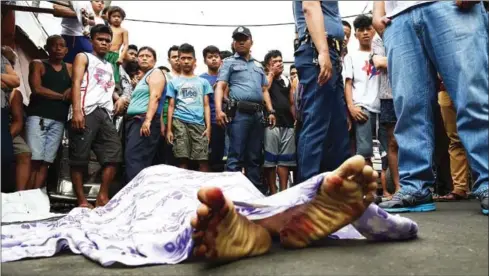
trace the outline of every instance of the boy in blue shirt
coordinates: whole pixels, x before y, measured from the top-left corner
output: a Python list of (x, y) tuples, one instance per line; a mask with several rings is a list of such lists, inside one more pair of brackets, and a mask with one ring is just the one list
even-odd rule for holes
[[(219, 172), (224, 171), (224, 162), (223, 162), (225, 138), (225, 129), (216, 124), (215, 111), (214, 94), (209, 94), (209, 101), (211, 116), (211, 126), (212, 132), (211, 141), (209, 147), (209, 161), (212, 171)], [(213, 88), (218, 78), (217, 77), (219, 68), (222, 62), (221, 58), (220, 51), (217, 47), (212, 45), (206, 47), (203, 52), (204, 63), (208, 66), (208, 71), (200, 75), (200, 77), (206, 79)]]
[(211, 139), (211, 117), (209, 101), (209, 95), (213, 93), (212, 87), (207, 80), (194, 75), (194, 69), (196, 61), (195, 56), (195, 51), (193, 46), (185, 43), (180, 46), (178, 52), (179, 59), (182, 71), (180, 76), (170, 81), (167, 89), (167, 96), (169, 100), (167, 132), (167, 139), (169, 143), (173, 145), (173, 151), (175, 156), (179, 161), (179, 168), (188, 169), (190, 159), (199, 163), (199, 170), (205, 172), (209, 171), (208, 161), (208, 146)]

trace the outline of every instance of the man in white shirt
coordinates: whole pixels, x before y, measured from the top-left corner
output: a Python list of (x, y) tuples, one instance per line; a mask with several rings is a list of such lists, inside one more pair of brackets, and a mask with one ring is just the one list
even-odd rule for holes
[(117, 164), (122, 162), (122, 155), (121, 142), (118, 136), (117, 131), (112, 121), (114, 107), (113, 102), (113, 94), (115, 86), (112, 65), (104, 59), (105, 54), (109, 51), (112, 37), (111, 28), (105, 25), (96, 25), (91, 30), (91, 39), (94, 51), (90, 53), (81, 53), (76, 56), (73, 66), (72, 105), (68, 117), (69, 155), (71, 178), (80, 207), (93, 208), (86, 200), (83, 189), (83, 173), (89, 161), (91, 149), (93, 150), (99, 162), (103, 168), (102, 181), (96, 203), (97, 206), (104, 206), (109, 200), (108, 196), (109, 186), (115, 176)]
[(372, 165), (371, 160), (373, 156), (373, 138), (375, 130), (377, 114), (380, 113), (380, 102), (378, 96), (380, 85), (380, 71), (376, 70), (371, 61), (371, 45), (375, 32), (372, 26), (372, 18), (366, 15), (359, 15), (354, 22), (355, 36), (358, 40), (360, 45), (358, 50), (352, 51), (345, 56), (344, 64), (345, 70), (344, 74), (345, 80), (345, 97), (350, 114), (352, 118), (352, 127), (354, 128), (356, 145), (356, 154), (361, 155), (365, 158), (368, 164)]
[(374, 6), (374, 26), (383, 39), (387, 52), (389, 76), (394, 98), (394, 106), (398, 120), (395, 130), (395, 136), (399, 146), (399, 172), (401, 189), (389, 200), (378, 205), (389, 212), (420, 212), (436, 210), (430, 189), (434, 185), (435, 179), (433, 172), (434, 134), (434, 120), (433, 109), (436, 103), (437, 72), (441, 76), (457, 112), (457, 126), (461, 141), (467, 151), (474, 178), (473, 194), (481, 200), (481, 212), (487, 215), (489, 211), (488, 186), (488, 136), (487, 127), (489, 123), (488, 82), (488, 16), (480, 1), (458, 1), (412, 1), (408, 2), (394, 1), (375, 1)]
[(64, 62), (72, 64), (77, 54), (81, 52), (85, 52), (89, 53), (93, 51), (92, 45), (88, 36), (83, 35), (84, 25), (88, 24), (91, 25), (95, 25), (95, 20), (90, 20), (84, 23), (83, 11), (88, 14), (94, 14), (91, 2), (87, 1), (70, 1), (72, 9), (64, 6), (55, 4), (53, 5), (54, 11), (54, 15), (58, 17), (62, 17), (61, 26), (61, 34), (65, 41), (68, 48), (68, 52), (64, 59)]

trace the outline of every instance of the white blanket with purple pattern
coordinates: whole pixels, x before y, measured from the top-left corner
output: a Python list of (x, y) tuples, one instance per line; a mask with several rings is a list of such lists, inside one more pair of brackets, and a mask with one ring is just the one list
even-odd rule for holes
[[(97, 208), (91, 211), (85, 208), (76, 208), (63, 218), (56, 221), (26, 223), (19, 225), (2, 225), (2, 262), (12, 261), (27, 258), (52, 256), (61, 250), (68, 249), (77, 254), (81, 254), (107, 267), (116, 262), (131, 266), (150, 264), (172, 264), (179, 263), (187, 259), (192, 248), (190, 220), (195, 213), (199, 202), (196, 195), (199, 188), (205, 186), (216, 186), (222, 188), (226, 196), (235, 202), (239, 212), (251, 219), (258, 219), (268, 217), (283, 211), (293, 206), (307, 202), (314, 196), (320, 182), (321, 175), (299, 185), (270, 197), (265, 197), (240, 173), (202, 173), (184, 170), (169, 166), (161, 165), (147, 168), (117, 194), (105, 207)], [(351, 226), (347, 226), (331, 236), (332, 238), (351, 239), (364, 238)]]

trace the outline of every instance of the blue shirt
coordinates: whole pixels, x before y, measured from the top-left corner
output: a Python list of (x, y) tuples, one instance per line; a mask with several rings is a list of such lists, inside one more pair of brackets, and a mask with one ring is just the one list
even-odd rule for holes
[(175, 99), (175, 107), (173, 117), (178, 119), (186, 123), (205, 125), (204, 110), (204, 96), (214, 93), (208, 81), (195, 75), (194, 77), (178, 77), (170, 81), (167, 90), (167, 97)]
[(217, 81), (223, 81), (228, 83), (230, 91), (230, 98), (239, 101), (248, 101), (262, 104), (263, 100), (263, 96), (262, 87), (268, 85), (268, 81), (262, 68), (261, 63), (252, 58), (248, 62), (237, 53), (233, 56), (223, 60), (223, 64), (220, 69)]
[[(209, 102), (211, 114), (211, 123), (216, 125), (215, 110), (214, 93), (210, 94), (209, 95)], [(200, 77), (206, 79), (213, 88), (214, 85), (217, 81), (217, 76), (212, 76), (207, 73), (204, 73), (200, 75)]]
[[(167, 111), (168, 110), (164, 110), (164, 106), (166, 102), (167, 104), (167, 89), (170, 79), (171, 81), (171, 77), (169, 74), (165, 73), (164, 72), (165, 76), (166, 84), (163, 91), (162, 95), (159, 102), (158, 108), (156, 114), (161, 115), (163, 111)], [(165, 115), (166, 117), (166, 114)], [(166, 121), (165, 122), (166, 124)]]
[[(343, 40), (344, 36), (343, 26), (341, 21), (341, 17), (339, 13), (338, 1), (321, 1), (321, 7), (324, 18), (324, 25), (328, 36)], [(299, 40), (302, 40), (305, 36), (307, 27), (302, 7), (302, 1), (293, 1), (293, 8), (294, 16), (296, 24), (296, 29), (298, 32)]]

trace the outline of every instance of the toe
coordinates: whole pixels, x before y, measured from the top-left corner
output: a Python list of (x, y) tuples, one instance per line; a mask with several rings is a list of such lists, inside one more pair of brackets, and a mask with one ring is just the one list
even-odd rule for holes
[(335, 174), (343, 178), (347, 178), (350, 176), (356, 175), (356, 174), (360, 173), (365, 165), (365, 160), (362, 156), (358, 155), (352, 157), (347, 160), (337, 169), (332, 173)]

